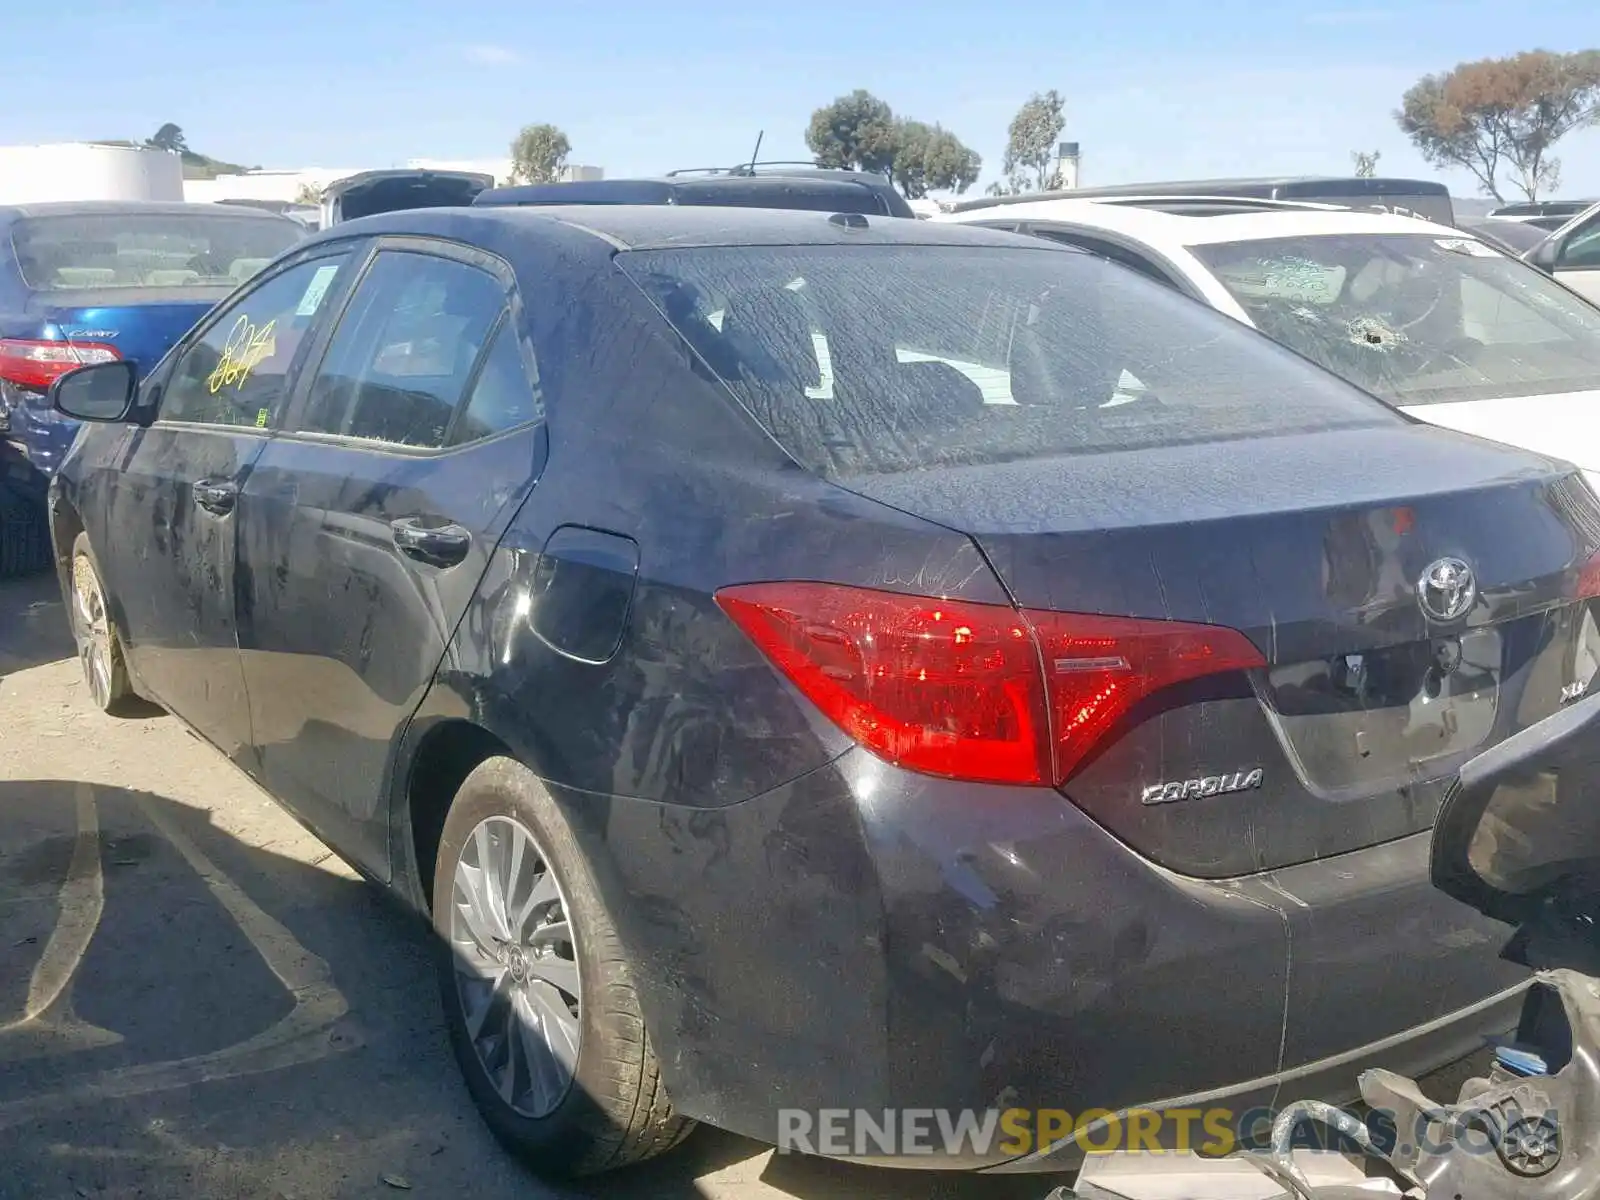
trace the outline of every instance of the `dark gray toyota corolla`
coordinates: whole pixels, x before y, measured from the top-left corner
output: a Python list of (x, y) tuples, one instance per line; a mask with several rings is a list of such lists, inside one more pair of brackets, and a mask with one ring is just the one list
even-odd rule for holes
[[(169, 708), (371, 877), (432, 916), (450, 1032), (470, 1090), (496, 1133), (552, 1175), (600, 1171), (670, 1148), (695, 1119), (778, 1141), (781, 1111), (1214, 1106), (1342, 1096), (1367, 1061), (1413, 1072), (1457, 1058), (1512, 1022), (1523, 973), (1499, 960), (1496, 927), (1428, 887), (1426, 837), (1455, 766), (1585, 690), (1600, 646), (1588, 599), (1599, 592), (1600, 504), (1569, 466), (1412, 422), (1230, 319), (1088, 254), (983, 230), (844, 214), (604, 207), (414, 211), (349, 222), (300, 245), (215, 309), (133, 393), (123, 364), (92, 365), (58, 382), (56, 404), (89, 420), (53, 490), (53, 537), (91, 692), (109, 710), (139, 695)], [(918, 1164), (1033, 1171), (1062, 1165), (1076, 1148), (1019, 1154), (1000, 1142)]]

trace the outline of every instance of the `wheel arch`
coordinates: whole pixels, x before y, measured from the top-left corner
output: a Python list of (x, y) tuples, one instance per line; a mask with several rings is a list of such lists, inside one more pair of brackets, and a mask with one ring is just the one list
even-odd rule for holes
[(411, 747), (394, 804), (396, 820), (391, 823), (399, 836), (391, 838), (391, 855), (402, 878), (395, 881), (413, 905), (425, 914), (431, 912), (433, 878), (439, 841), (451, 803), (468, 775), (486, 759), (502, 755), (523, 761), (505, 741), (478, 722), (466, 718), (452, 717), (424, 721), (420, 730), (414, 722), (408, 738)]

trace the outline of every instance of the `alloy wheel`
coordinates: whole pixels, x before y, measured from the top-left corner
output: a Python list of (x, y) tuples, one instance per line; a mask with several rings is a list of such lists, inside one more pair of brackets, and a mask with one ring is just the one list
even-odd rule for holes
[(467, 838), (455, 867), (449, 929), (458, 995), (467, 1033), (483, 1069), (502, 1100), (518, 1114), (532, 1119), (546, 1116), (562, 1102), (574, 1079), (582, 1037), (580, 977), (570, 910), (546, 858), (528, 827), (514, 817), (494, 816), (479, 823)]
[(112, 698), (112, 652), (110, 624), (98, 575), (87, 555), (79, 554), (74, 558), (72, 576), (73, 589), (72, 624), (85, 681), (98, 707), (105, 708)]

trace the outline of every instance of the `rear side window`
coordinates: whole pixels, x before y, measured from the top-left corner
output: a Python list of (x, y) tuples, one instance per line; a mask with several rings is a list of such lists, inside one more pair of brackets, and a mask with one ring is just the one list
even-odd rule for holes
[(450, 445), (460, 445), (491, 436), (544, 418), (542, 397), (525, 361), (520, 341), (508, 314), (495, 334), (468, 396), (466, 405), (447, 438)]
[(193, 214), (147, 214), (131, 213), (46, 216), (25, 218), (13, 225), (12, 246), (24, 280), (30, 288), (52, 291), (165, 288), (203, 286), (230, 287), (245, 282), (304, 236), (306, 229), (291, 220), (252, 218), (209, 205), (195, 205)]
[(473, 377), (475, 366), (508, 305), (507, 287), (491, 272), (453, 260), (409, 251), (381, 251), (357, 287), (331, 341), (296, 427), (301, 432), (323, 433), (419, 448), (442, 448), (448, 441), (452, 421)]
[(622, 253), (617, 259), (704, 361), (797, 461), (829, 477), (1387, 424), (1398, 420), (1376, 402), (1233, 321), (1139, 275), (1088, 256), (1027, 248), (924, 246), (802, 246), (687, 249)]

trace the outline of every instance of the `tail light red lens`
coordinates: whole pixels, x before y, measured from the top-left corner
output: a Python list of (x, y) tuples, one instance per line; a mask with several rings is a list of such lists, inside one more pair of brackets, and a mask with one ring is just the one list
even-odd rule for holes
[(718, 592), (718, 604), (808, 699), (856, 741), (892, 763), (924, 773), (981, 782), (1050, 786), (1064, 781), (1135, 703), (1167, 686), (1199, 677), (1266, 665), (1260, 653), (1243, 635), (1220, 627), (1016, 609), (807, 582), (742, 585)]
[(1600, 598), (1600, 552), (1579, 565), (1573, 576), (1569, 591), (1570, 597), (1575, 600), (1587, 600)]
[(60, 340), (0, 339), (0, 378), (19, 386), (40, 390), (47, 389), (54, 379), (81, 366), (118, 359), (122, 356), (116, 347), (101, 343), (69, 342)]

